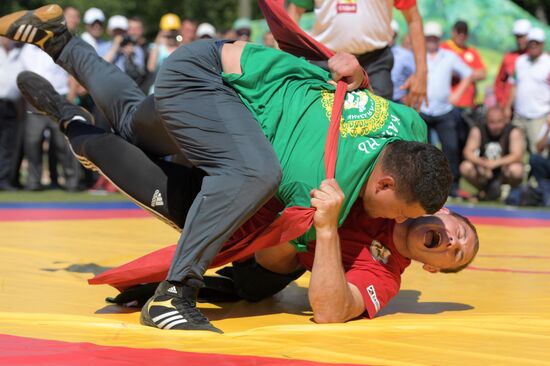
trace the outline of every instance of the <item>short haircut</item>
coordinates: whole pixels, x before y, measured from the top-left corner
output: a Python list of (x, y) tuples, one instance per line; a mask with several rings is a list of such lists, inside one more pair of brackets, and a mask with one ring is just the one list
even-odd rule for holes
[(449, 163), (443, 152), (432, 145), (425, 143), (398, 140), (391, 143), (385, 148), (381, 158), (382, 170), (394, 178), (396, 185), (396, 195), (409, 203), (418, 202), (428, 214), (433, 214), (443, 207), (449, 195), (452, 182), (452, 175)]
[(127, 19), (130, 21), (133, 21), (142, 23), (143, 25), (144, 23), (144, 22), (142, 18), (138, 16), (133, 16)]
[(451, 211), (450, 214), (460, 220), (466, 223), (472, 230), (474, 234), (475, 239), (474, 246), (474, 250), (472, 258), (466, 263), (460, 266), (452, 268), (445, 269), (441, 269), (440, 272), (445, 273), (457, 273), (461, 271), (467, 267), (472, 263), (476, 256), (478, 252), (479, 248), (479, 239), (478, 234), (476, 228), (467, 217), (461, 215), (455, 212)]
[(461, 34), (468, 34), (468, 25), (465, 21), (459, 20), (453, 25), (453, 29), (456, 33)]

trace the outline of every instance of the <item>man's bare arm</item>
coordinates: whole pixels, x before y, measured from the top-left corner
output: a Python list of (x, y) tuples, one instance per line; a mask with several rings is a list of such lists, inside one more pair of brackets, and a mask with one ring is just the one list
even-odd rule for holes
[(316, 208), (314, 223), (317, 234), (315, 253), (308, 294), (313, 311), (315, 321), (319, 323), (334, 323), (343, 322), (357, 317), (364, 312), (364, 301), (357, 287), (347, 282), (342, 263), (340, 241), (338, 233), (338, 217), (344, 196), (336, 181), (332, 179), (323, 181), (319, 189), (312, 190), (311, 206)]
[(415, 6), (402, 11), (407, 23), (411, 40), (415, 63), (416, 72), (400, 87), (409, 91), (404, 100), (407, 105), (419, 111), (422, 102), (428, 102), (427, 97), (427, 78), (426, 45), (423, 30), (422, 19), (417, 7)]

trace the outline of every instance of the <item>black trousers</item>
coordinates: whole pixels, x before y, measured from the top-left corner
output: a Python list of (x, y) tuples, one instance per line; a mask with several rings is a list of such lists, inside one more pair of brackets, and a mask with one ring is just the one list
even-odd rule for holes
[(0, 99), (0, 190), (11, 188), (13, 182), (17, 174), (17, 162), (18, 138), (17, 138), (20, 125), (18, 118), (17, 107), (15, 101)]
[(360, 55), (357, 56), (360, 63), (367, 73), (369, 77), (370, 84), (375, 94), (385, 98), (391, 100), (393, 96), (393, 83), (391, 77), (391, 72), (394, 62), (393, 54), (390, 47), (385, 47), (385, 48)]
[(459, 138), (457, 132), (458, 121), (455, 112), (451, 111), (440, 116), (432, 116), (421, 113), (421, 116), (428, 126), (428, 135), (431, 140), (431, 131), (435, 130), (441, 143), (442, 150), (449, 162), (453, 176), (453, 189), (457, 189), (459, 181), (460, 175), (459, 169), (461, 153), (459, 147)]
[[(200, 189), (187, 210), (183, 230), (167, 280), (184, 282), (190, 278), (201, 280), (203, 274), (225, 241), (275, 193), (281, 176), (278, 160), (268, 140), (248, 109), (243, 105), (235, 91), (223, 83), (221, 73), (220, 46), (214, 41), (201, 41), (179, 48), (163, 64), (155, 82), (155, 99), (146, 98), (143, 93), (129, 77), (114, 66), (101, 59), (90, 46), (74, 37), (62, 51), (57, 62), (76, 78), (91, 94), (96, 104), (103, 112), (116, 132), (148, 153), (157, 154), (176, 153), (185, 157), (194, 167), (204, 173)], [(161, 203), (156, 189), (150, 192), (150, 206)]]

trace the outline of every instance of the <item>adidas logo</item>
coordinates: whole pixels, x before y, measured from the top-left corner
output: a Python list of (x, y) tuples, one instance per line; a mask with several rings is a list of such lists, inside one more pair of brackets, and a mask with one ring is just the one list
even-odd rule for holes
[(187, 323), (187, 321), (178, 311), (174, 310), (174, 311), (167, 312), (156, 317), (151, 319), (157, 327), (161, 329), (170, 329), (179, 324)]
[(178, 293), (176, 288), (174, 287), (176, 286), (174, 286), (170, 287), (168, 290), (167, 288), (167, 292), (172, 293), (177, 295)]
[(25, 42), (29, 42), (29, 43), (33, 42), (37, 32), (38, 32), (38, 28), (35, 27), (29, 24), (24, 24), (20, 25), (15, 34), (13, 38), (17, 41)]
[(151, 207), (163, 206), (164, 204), (162, 196), (159, 190), (155, 190), (151, 203)]

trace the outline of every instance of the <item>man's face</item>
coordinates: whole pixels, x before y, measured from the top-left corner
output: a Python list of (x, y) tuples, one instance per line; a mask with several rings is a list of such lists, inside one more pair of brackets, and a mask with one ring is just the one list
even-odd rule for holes
[(187, 20), (186, 20), (182, 22), (182, 23), (180, 31), (182, 39), (181, 43), (186, 44), (190, 43), (194, 41), (196, 37), (196, 25), (193, 23)]
[(69, 31), (74, 32), (75, 32), (78, 27), (80, 23), (80, 13), (78, 9), (70, 7), (69, 7), (64, 10), (64, 16), (66, 21), (66, 25)]
[(467, 33), (459, 32), (452, 30), (451, 35), (452, 39), (456, 45), (460, 47), (464, 47), (466, 46), (466, 42), (468, 38), (468, 34)]
[(128, 30), (127, 32), (130, 37), (132, 37), (132, 39), (137, 40), (141, 38), (143, 36), (144, 32), (144, 27), (142, 22), (134, 19), (132, 19), (128, 21)]
[(527, 47), (527, 54), (528, 54), (530, 58), (537, 58), (542, 54), (544, 47), (544, 43), (542, 42), (533, 41), (529, 41)]
[(406, 239), (406, 245), (410, 253), (411, 258), (425, 264), (424, 269), (434, 272), (444, 269), (450, 269), (459, 267), (469, 262), (475, 254), (475, 249), (476, 235), (470, 226), (460, 218), (450, 214), (447, 210), (443, 209), (433, 215), (424, 216), (413, 221), (408, 228)]
[(385, 218), (392, 219), (399, 223), (403, 222), (410, 218), (416, 218), (426, 214), (426, 212), (418, 202), (410, 203), (406, 203), (405, 200), (398, 197), (393, 189), (388, 186), (384, 186), (383, 183), (375, 187), (367, 187), (362, 195), (363, 207), (369, 217), (376, 218)]
[(487, 116), (487, 126), (491, 135), (494, 137), (500, 136), (502, 132), (506, 125), (506, 118), (503, 112), (499, 110), (490, 110)]
[(90, 25), (87, 26), (88, 31), (93, 37), (97, 39), (101, 37), (103, 35), (104, 31), (103, 23), (99, 22), (100, 21), (96, 21)]
[(527, 34), (523, 34), (525, 35), (516, 35), (516, 42), (518, 50), (523, 51), (525, 51), (527, 47)]
[(426, 47), (428, 52), (435, 52), (437, 51), (439, 47), (439, 43), (440, 39), (438, 37), (432, 36), (428, 36), (425, 38), (426, 42)]

